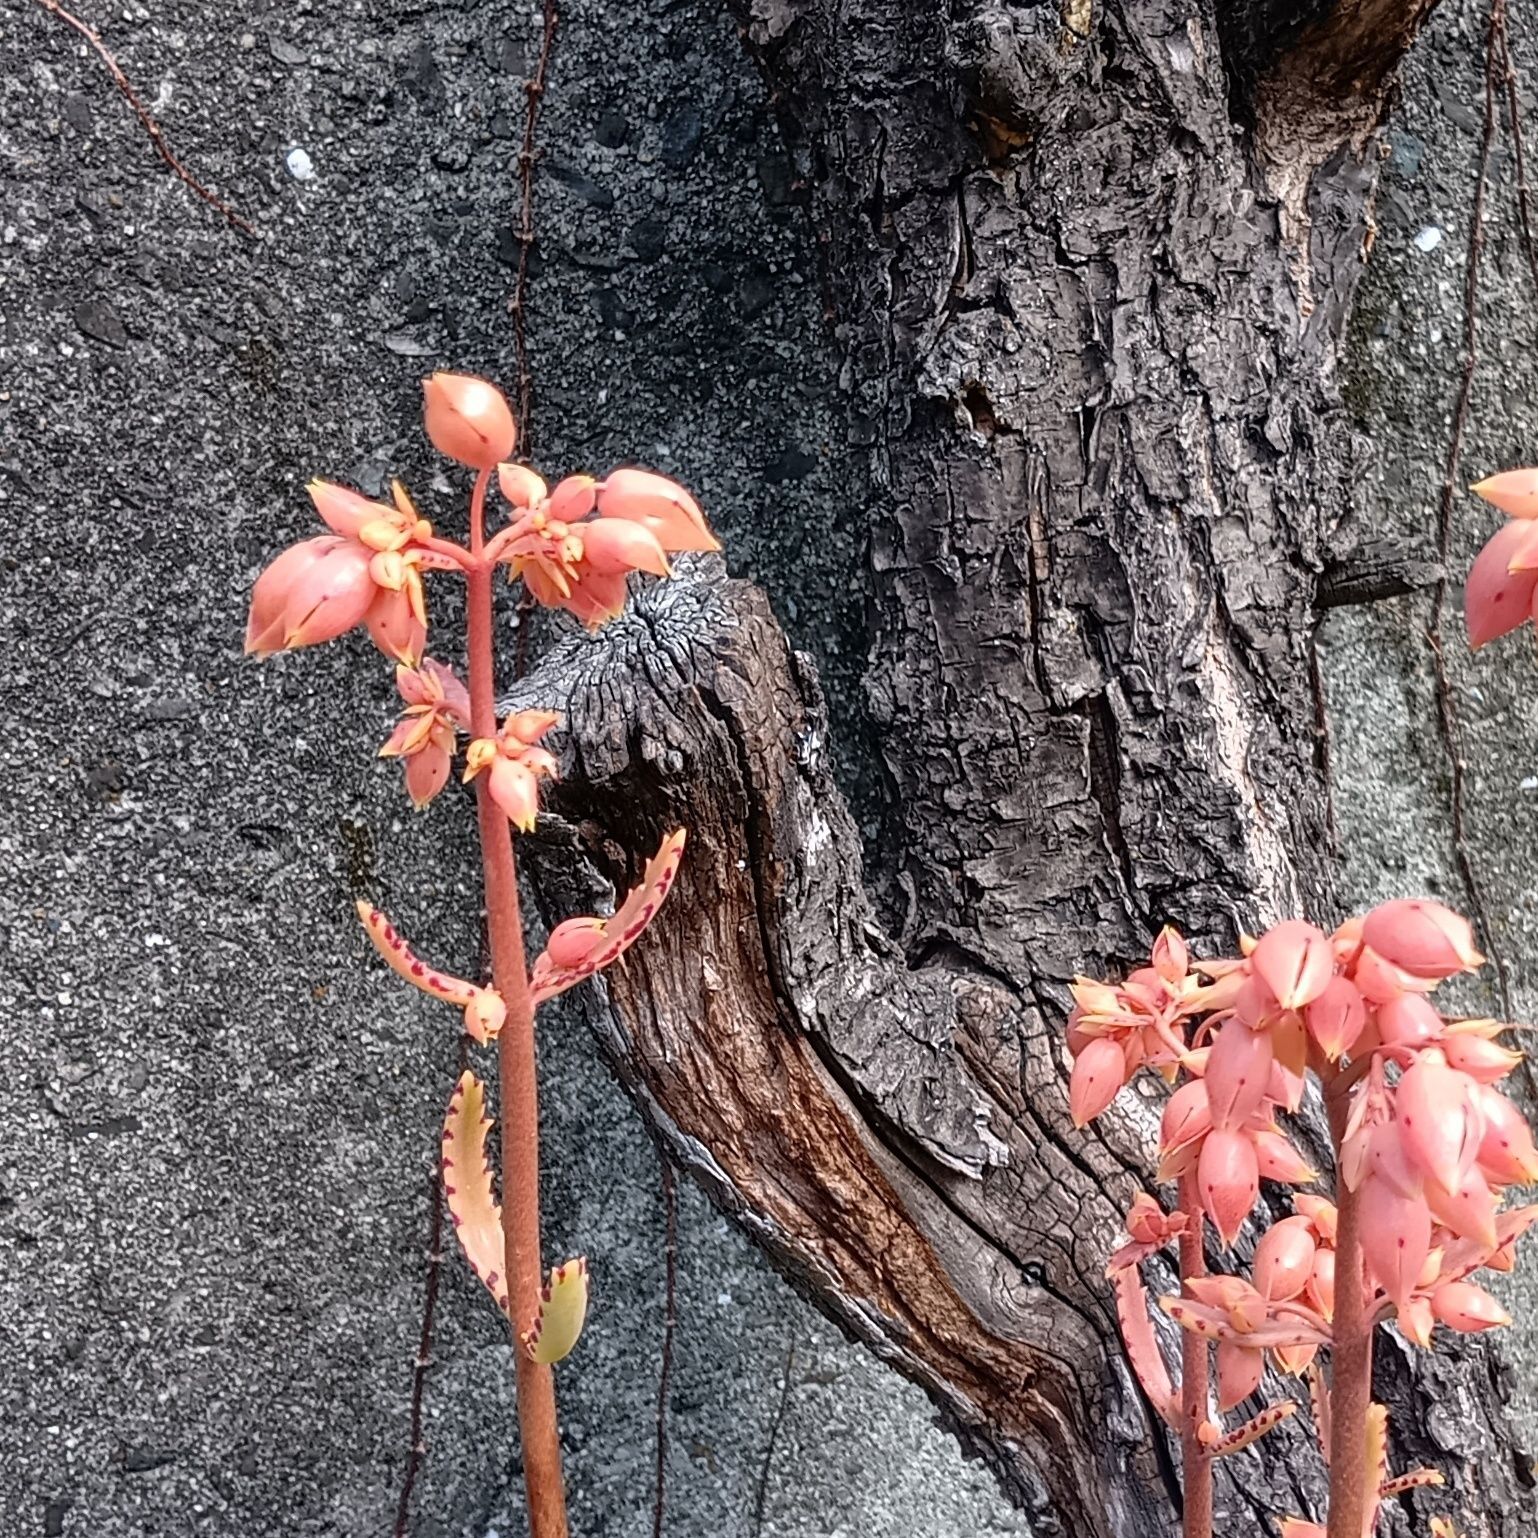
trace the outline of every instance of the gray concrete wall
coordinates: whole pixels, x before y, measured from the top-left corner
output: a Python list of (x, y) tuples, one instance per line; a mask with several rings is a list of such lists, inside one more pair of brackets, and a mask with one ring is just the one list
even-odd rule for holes
[[(455, 506), (416, 426), (415, 379), (431, 365), (509, 375), (514, 138), (537, 20), (531, 9), (397, 1), (245, 11), (162, 0), (97, 16), (188, 162), (261, 225), (255, 245), (230, 231), (164, 173), (94, 59), (43, 9), (12, 0), (0, 17), (0, 633), (7, 642), (0, 766), (0, 1531), (114, 1538), (373, 1536), (390, 1530), (423, 1280), (427, 1174), (455, 1052), (453, 1014), (406, 994), (366, 953), (349, 908), (359, 892), (384, 902), (444, 961), (475, 956), (474, 871), (460, 796), (414, 818), (374, 750), (391, 717), (387, 675), (359, 641), (257, 667), (238, 656), (244, 597), (266, 556), (311, 528), (301, 485), (316, 472), (374, 485), (398, 470), (444, 520)], [(859, 654), (841, 510), (860, 494), (840, 460), (835, 367), (788, 167), (727, 21), (694, 7), (578, 0), (564, 16), (546, 123), (534, 305), (538, 458), (556, 471), (644, 457), (699, 489), (739, 569), (767, 582), (796, 638), (819, 654), (853, 758)], [(686, 1190), (670, 1534), (949, 1535), (1023, 1532), (984, 1477), (929, 1425), (925, 1401), (841, 1342)], [(562, 1374), (576, 1532), (625, 1538), (649, 1532), (662, 1240), (656, 1159), (579, 1031), (553, 1011), (544, 1028), (550, 1244), (594, 1256), (597, 1297), (591, 1333)], [(1429, 527), (1448, 400), (1472, 149), (1473, 36), (1461, 5), (1444, 6), (1408, 83), (1349, 391), (1380, 450), (1363, 502), (1372, 521)], [(1350, 881), (1359, 898), (1426, 887), (1461, 900), (1447, 866), (1445, 782), (1432, 739), (1419, 600), (1331, 619), (1324, 632)], [(416, 1534), (518, 1534), (507, 1362), (497, 1322), (460, 1266), (447, 1267)], [(1477, 740), (1469, 821), (1496, 922), (1530, 1015), (1534, 789), (1531, 645), (1521, 639), (1456, 671)], [(1520, 459), (1531, 442), (1531, 298), (1504, 225), (1491, 255), (1492, 311), (1507, 333), (1481, 394), (1470, 467)], [(1491, 520), (1465, 501), (1458, 512), (1464, 553)], [(1412, 238), (1433, 223), (1446, 235), (1428, 254)]]

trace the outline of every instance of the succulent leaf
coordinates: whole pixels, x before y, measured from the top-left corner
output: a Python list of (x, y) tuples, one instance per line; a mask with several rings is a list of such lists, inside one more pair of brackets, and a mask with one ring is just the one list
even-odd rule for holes
[(542, 1290), (540, 1307), (530, 1327), (521, 1333), (520, 1338), (528, 1354), (536, 1363), (549, 1364), (561, 1360), (574, 1348), (584, 1325), (589, 1298), (588, 1269), (586, 1257), (578, 1257), (551, 1269), (548, 1281)]
[(485, 1085), (468, 1070), (458, 1080), (448, 1105), (442, 1137), (442, 1171), (444, 1192), (453, 1226), (471, 1268), (486, 1286), (503, 1315), (510, 1318), (500, 1206), (495, 1198), (484, 1142), (492, 1122), (485, 1112)]
[(1130, 1363), (1146, 1395), (1160, 1417), (1172, 1428), (1178, 1429), (1180, 1407), (1153, 1330), (1145, 1289), (1136, 1266), (1129, 1266), (1113, 1273), (1119, 1323)]
[(1297, 1406), (1292, 1400), (1284, 1400), (1270, 1406), (1237, 1428), (1220, 1436), (1209, 1445), (1212, 1457), (1224, 1457), (1235, 1453), (1251, 1445), (1295, 1413)]

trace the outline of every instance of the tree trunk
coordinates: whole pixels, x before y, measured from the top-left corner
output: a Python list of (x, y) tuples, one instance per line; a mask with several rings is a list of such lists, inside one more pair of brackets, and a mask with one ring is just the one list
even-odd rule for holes
[[(1067, 1125), (1062, 1024), (1072, 974), (1125, 968), (1167, 919), (1203, 950), (1232, 948), (1236, 931), (1292, 912), (1333, 919), (1326, 749), (1311, 638), (1318, 608), (1416, 581), (1416, 559), (1349, 547), (1353, 443), (1334, 383), (1343, 326), (1368, 243), (1378, 121), (1392, 70), (1430, 5), (1414, 0), (1315, 5), (1301, 28), (1267, 4), (958, 4), (900, 0), (754, 0), (746, 22), (807, 183), (846, 371), (851, 427), (876, 495), (828, 514), (869, 520), (872, 657), (868, 684), (889, 803), (876, 872), (902, 909), (884, 930), (867, 890), (859, 833), (828, 772), (827, 722), (811, 663), (789, 650), (763, 595), (705, 562), (653, 591), (608, 632), (562, 645), (527, 684), (531, 699), (570, 698), (564, 839), (585, 858), (543, 861), (540, 897), (553, 917), (592, 898), (572, 869), (620, 887), (666, 826), (688, 825), (691, 848), (661, 933), (588, 1001), (604, 1050), (665, 1146), (833, 1318), (929, 1391), (948, 1422), (1049, 1534), (1133, 1538), (1173, 1531), (1177, 1461), (1125, 1367), (1102, 1272), (1128, 1200), (1149, 1175), (1158, 1106), (1151, 1090), (1086, 1135)], [(1412, 1499), (1457, 1512), (1471, 1538), (1533, 1532), (1529, 1472), (1513, 1452), (1491, 1357), (1473, 1342), (1427, 1356), (1386, 1349), (1378, 1389), (1394, 1414), (1399, 1459), (1442, 1466), (1453, 1490)], [(1323, 1476), (1305, 1413), (1220, 1471), (1219, 1532), (1267, 1533), (1272, 1512), (1320, 1513)]]

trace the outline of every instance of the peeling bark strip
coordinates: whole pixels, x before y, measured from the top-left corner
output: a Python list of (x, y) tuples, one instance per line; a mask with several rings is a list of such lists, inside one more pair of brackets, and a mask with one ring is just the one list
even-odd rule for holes
[[(911, 906), (899, 940), (882, 933), (867, 895), (856, 830), (821, 761), (826, 725), (810, 665), (789, 652), (762, 596), (699, 563), (597, 638), (566, 644), (524, 685), (528, 702), (571, 701), (562, 811), (595, 882), (626, 885), (621, 859), (683, 823), (691, 849), (654, 937), (584, 1001), (604, 1047), (656, 1134), (822, 1308), (926, 1389), (1047, 1536), (1139, 1538), (1170, 1532), (1175, 1453), (1149, 1421), (1121, 1354), (1103, 1267), (1128, 1197), (1147, 1176), (1157, 1106), (1149, 1098), (1089, 1136), (1066, 1127), (1061, 1029), (1066, 979), (1143, 955), (1155, 924), (1171, 918), (1202, 946), (1229, 946), (1236, 928), (1297, 911), (1330, 920), (1327, 791), (1311, 664), (1317, 590), (1340, 568), (1353, 453), (1332, 375), (1362, 251), (1376, 158), (1367, 136), (1392, 59), (1315, 75), (1351, 81), (1352, 101), (1287, 97), (1312, 112), (1289, 160), (1265, 92), (1289, 64), (1276, 38), (1254, 83), (1228, 71), (1212, 7), (1184, 0), (937, 6), (918, 0), (754, 0), (748, 22), (812, 194), (852, 405), (851, 437), (867, 461), (875, 634), (869, 685), (895, 805), (882, 853)], [(1443, 1466), (1471, 1538), (1518, 1538), (1535, 1530), (1528, 1478), (1512, 1452), (1489, 1356), (1474, 1340), (1386, 1364), (1380, 1383), (1408, 1459)], [(1307, 1416), (1223, 1464), (1218, 1530), (1265, 1533), (1271, 1511), (1319, 1512), (1322, 1487)], [(541, 893), (553, 918), (590, 902), (548, 861)], [(1428, 1382), (1452, 1412), (1428, 1413)]]

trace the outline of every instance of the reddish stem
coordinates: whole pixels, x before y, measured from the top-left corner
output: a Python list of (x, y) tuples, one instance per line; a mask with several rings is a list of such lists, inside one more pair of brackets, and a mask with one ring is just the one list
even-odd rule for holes
[[(493, 981), (507, 1005), (507, 1018), (498, 1038), (501, 1123), (502, 1219), (511, 1316), (516, 1325), (530, 1323), (538, 1311), (543, 1280), (540, 1247), (538, 1106), (533, 1008), (529, 996), (511, 826), (506, 816), (489, 797), (487, 775), (477, 780), (477, 803)], [(520, 1346), (515, 1346), (517, 1402), (531, 1538), (568, 1538), (552, 1368), (532, 1361)], [(468, 647), (472, 729), (477, 738), (496, 733), (492, 594), (495, 568), (478, 560), (484, 543), (484, 502), (490, 471), (478, 475), (471, 504), (471, 552), (477, 562), (467, 573)]]
[[(1337, 1195), (1337, 1228), (1335, 1262), (1335, 1300), (1330, 1391), (1331, 1417), (1328, 1538), (1361, 1538), (1367, 1509), (1367, 1421), (1371, 1395), (1373, 1323), (1367, 1312), (1362, 1256), (1360, 1198), (1340, 1177)], [(1346, 1093), (1326, 1093), (1337, 1172), (1341, 1170), (1341, 1150), (1350, 1100)]]
[[(1198, 1435), (1207, 1418), (1209, 1402), (1209, 1346), (1207, 1340), (1190, 1330), (1182, 1335), (1181, 1444), (1184, 1493), (1183, 1538), (1213, 1538), (1213, 1486), (1211, 1453)], [(1178, 1197), (1180, 1209), (1188, 1216), (1187, 1226), (1178, 1241), (1181, 1282), (1206, 1275), (1203, 1235), (1204, 1218), (1194, 1171), (1180, 1178)]]

